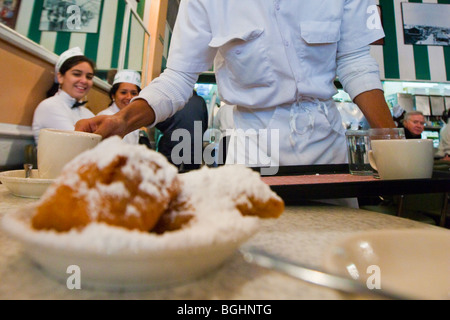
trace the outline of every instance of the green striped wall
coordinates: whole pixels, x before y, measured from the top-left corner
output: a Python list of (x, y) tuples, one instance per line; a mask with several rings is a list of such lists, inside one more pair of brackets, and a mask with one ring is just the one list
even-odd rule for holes
[[(98, 33), (81, 33), (59, 32), (40, 31), (39, 27), (44, 0), (24, 0), (20, 9), (16, 27), (16, 31), (20, 33), (58, 55), (71, 47), (78, 46), (82, 49), (86, 56), (95, 61), (98, 69), (116, 69), (118, 64), (126, 3), (124, 0), (103, 0), (100, 11)], [(125, 68), (130, 67), (140, 70), (142, 65), (143, 49), (143, 44), (135, 49), (127, 45)], [(134, 41), (142, 39), (142, 43), (144, 33), (140, 27), (130, 22), (130, 24), (135, 26), (128, 34), (128, 40), (133, 39)], [(143, 20), (145, 4), (145, 0), (143, 0), (135, 4), (135, 10)]]
[[(382, 9), (383, 17), (383, 24), (386, 35), (384, 46), (372, 46), (372, 54), (380, 65), (381, 76), (383, 80), (450, 82), (450, 47), (407, 45), (403, 44), (403, 28), (401, 10), (401, 2), (407, 2), (407, 0), (377, 0)], [(27, 6), (22, 5), (20, 11), (16, 29), (19, 32), (50, 50), (58, 54), (73, 46), (79, 46), (85, 51), (86, 55), (96, 61), (98, 69), (117, 69), (119, 56), (125, 5), (125, 0), (102, 0), (108, 2), (108, 6), (102, 5), (98, 34), (85, 34), (61, 32), (39, 32), (40, 15), (44, 0), (27, 0)], [(136, 67), (136, 61), (142, 61), (142, 56), (135, 57), (136, 52), (142, 50), (139, 46), (141, 35), (132, 34), (130, 30), (129, 39), (133, 39), (132, 46), (127, 46), (125, 67)], [(412, 2), (450, 4), (450, 0), (408, 0)], [(136, 11), (143, 17), (145, 5), (143, 0), (136, 4)]]
[[(446, 82), (450, 82), (450, 47), (437, 46), (405, 45), (403, 42), (403, 27), (401, 9), (401, 2), (408, 2), (405, 0), (378, 0), (382, 10), (383, 20), (383, 24), (386, 36), (384, 45), (380, 48), (372, 47), (372, 54), (382, 67), (381, 73), (383, 80), (396, 80)], [(450, 0), (409, 0), (409, 2), (424, 3), (450, 4)]]

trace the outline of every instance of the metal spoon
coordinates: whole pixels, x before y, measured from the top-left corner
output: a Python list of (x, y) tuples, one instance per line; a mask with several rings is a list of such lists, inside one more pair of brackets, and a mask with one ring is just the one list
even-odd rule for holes
[(33, 164), (26, 163), (25, 165), (24, 163), (25, 174), (25, 178), (30, 178), (31, 176), (33, 165)]
[(387, 299), (400, 300), (405, 300), (414, 299), (397, 293), (379, 289), (372, 290), (360, 282), (356, 280), (331, 274), (304, 266), (279, 256), (274, 255), (258, 248), (252, 247), (244, 247), (240, 249), (240, 251), (247, 262), (256, 264), (265, 268), (278, 271), (293, 277), (313, 284), (338, 290), (343, 292), (355, 294), (356, 293), (367, 295), (376, 296)]

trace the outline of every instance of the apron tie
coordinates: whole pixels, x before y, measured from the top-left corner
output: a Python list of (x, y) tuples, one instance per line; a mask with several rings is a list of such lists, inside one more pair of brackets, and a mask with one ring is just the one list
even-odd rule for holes
[[(328, 119), (328, 108), (325, 102), (321, 101), (317, 98), (303, 97), (299, 97), (296, 103), (291, 107), (290, 112), (290, 118), (289, 122), (290, 126), (290, 134), (289, 139), (292, 146), (294, 148), (296, 143), (295, 138), (295, 134), (300, 135), (304, 135), (309, 131), (310, 136), (312, 134), (314, 127), (315, 118), (310, 108), (317, 106), (318, 110), (321, 111)], [(297, 118), (302, 114), (300, 113), (305, 113), (308, 119), (305, 124), (299, 129), (297, 126)]]

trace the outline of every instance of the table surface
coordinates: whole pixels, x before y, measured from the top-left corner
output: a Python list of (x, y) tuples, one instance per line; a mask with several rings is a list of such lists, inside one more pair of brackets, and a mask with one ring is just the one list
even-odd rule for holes
[[(301, 299), (345, 299), (345, 296), (334, 290), (317, 286), (300, 281), (279, 273), (246, 263), (238, 251), (220, 268), (195, 281), (171, 287), (134, 292), (113, 292), (83, 289), (77, 290), (69, 290), (64, 283), (60, 283), (50, 278), (24, 255), (21, 244), (11, 239), (0, 229), (0, 299), (161, 299), (180, 300), (205, 299), (231, 300), (240, 299), (282, 300)], [(288, 206), (279, 219), (264, 220), (260, 231), (247, 243), (298, 262), (321, 268), (326, 250), (338, 240), (357, 232), (371, 230), (415, 228), (438, 228), (423, 223), (369, 211), (321, 204), (305, 206)], [(0, 184), (0, 218), (6, 213), (36, 201), (37, 200), (16, 197)]]

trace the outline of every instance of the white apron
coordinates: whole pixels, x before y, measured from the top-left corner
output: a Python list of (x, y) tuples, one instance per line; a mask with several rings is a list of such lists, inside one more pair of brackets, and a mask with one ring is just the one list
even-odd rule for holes
[(345, 140), (345, 132), (339, 112), (333, 100), (324, 101), (305, 99), (293, 105), (287, 105), (266, 109), (252, 109), (236, 106), (232, 109), (234, 123), (234, 127), (225, 131), (230, 140), (227, 149), (226, 164), (244, 164), (248, 166), (307, 165), (330, 164), (338, 164), (347, 163), (347, 154)]

